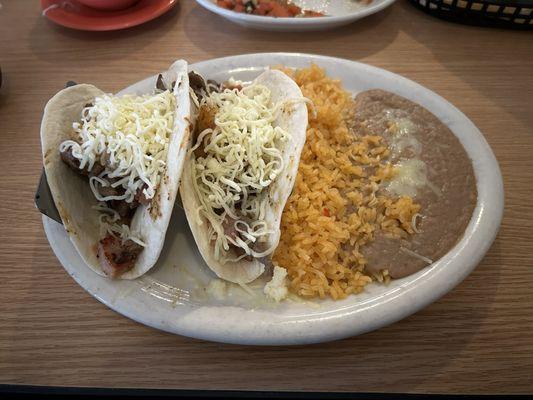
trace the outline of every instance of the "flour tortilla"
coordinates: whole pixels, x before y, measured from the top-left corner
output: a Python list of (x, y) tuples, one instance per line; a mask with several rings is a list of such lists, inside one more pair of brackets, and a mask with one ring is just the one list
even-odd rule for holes
[[(79, 121), (82, 109), (96, 97), (104, 95), (104, 92), (92, 85), (81, 84), (64, 89), (57, 94), (46, 104), (41, 126), (41, 138), (44, 166), (51, 192), (65, 228), (73, 244), (86, 264), (96, 273), (105, 276), (97, 257), (97, 244), (100, 239), (99, 212), (93, 209), (98, 203), (91, 190), (87, 179), (69, 168), (60, 158), (59, 147), (63, 141), (70, 138), (73, 122)], [(147, 245), (139, 255), (133, 268), (119, 277), (123, 279), (133, 279), (142, 275), (155, 265), (162, 249), (167, 228), (170, 220), (190, 136), (190, 107), (188, 69), (186, 61), (178, 60), (162, 76), (167, 87), (176, 82), (173, 91), (177, 103), (173, 132), (170, 138), (167, 160), (167, 168), (150, 206), (140, 205), (136, 210), (131, 223), (131, 229), (139, 233), (140, 237)]]
[[(277, 70), (268, 70), (256, 78), (255, 82), (265, 85), (270, 89), (273, 103), (295, 100), (286, 104), (274, 124), (283, 128), (290, 134), (291, 138), (286, 144), (283, 150), (284, 169), (270, 188), (271, 207), (267, 211), (266, 220), (270, 227), (274, 228), (275, 232), (267, 237), (267, 246), (277, 246), (279, 242), (281, 217), (285, 204), (293, 188), (298, 168), (300, 156), (306, 139), (306, 133), (308, 118), (306, 105), (301, 101), (303, 97), (301, 90), (295, 82), (282, 72)], [(209, 240), (208, 234), (209, 222), (204, 218), (199, 216), (197, 211), (201, 204), (193, 187), (192, 154), (189, 150), (185, 163), (180, 191), (183, 205), (190, 227), (201, 254), (208, 266), (221, 278), (228, 281), (238, 283), (248, 283), (262, 275), (265, 269), (264, 265), (255, 259), (251, 261), (241, 260), (237, 262), (229, 262), (222, 264), (214, 258), (214, 246)]]

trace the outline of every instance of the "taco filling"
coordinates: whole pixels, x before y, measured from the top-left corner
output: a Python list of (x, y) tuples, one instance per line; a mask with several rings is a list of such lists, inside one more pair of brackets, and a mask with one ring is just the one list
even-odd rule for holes
[(284, 169), (283, 149), (290, 140), (289, 132), (274, 124), (282, 108), (283, 104), (273, 104), (268, 86), (256, 83), (246, 85), (231, 81), (221, 86), (212, 82), (206, 85), (204, 90), (194, 90), (198, 96), (198, 112), (194, 142), (191, 151), (191, 168), (193, 187), (199, 202), (197, 213), (200, 220), (207, 220), (208, 239), (213, 248), (214, 258), (222, 264), (243, 259), (250, 261), (255, 258), (264, 264), (269, 264), (269, 257), (276, 245), (267, 243), (267, 237), (279, 228), (269, 225), (268, 212), (272, 207), (270, 195), (272, 187)]
[(59, 147), (61, 160), (85, 178), (99, 204), (93, 207), (99, 211), (100, 240), (96, 250), (100, 266), (107, 275), (116, 277), (131, 269), (145, 246), (143, 239), (130, 225), (138, 207), (148, 207), (151, 215), (158, 214), (158, 188), (166, 172), (169, 143), (173, 130), (176, 105), (176, 99), (172, 92), (172, 88), (165, 88), (160, 75), (154, 95), (132, 95), (116, 96), (104, 95), (95, 99), (84, 107), (79, 120), (72, 125), (71, 138), (62, 142)]

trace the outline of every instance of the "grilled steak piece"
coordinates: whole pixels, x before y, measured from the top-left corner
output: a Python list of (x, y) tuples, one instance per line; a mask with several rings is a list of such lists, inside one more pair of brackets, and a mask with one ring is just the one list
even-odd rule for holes
[(87, 164), (83, 169), (80, 169), (80, 160), (72, 154), (72, 148), (70, 147), (64, 151), (60, 152), (60, 156), (63, 162), (69, 166), (73, 170), (82, 175), (87, 176), (97, 176), (104, 171), (104, 166), (97, 162), (94, 163), (92, 168), (90, 171)]
[(138, 256), (143, 249), (143, 247), (136, 243), (130, 240), (122, 241), (121, 239), (111, 235), (109, 235), (98, 242), (98, 249), (97, 256), (104, 272), (110, 277), (115, 278), (128, 271), (133, 267)]

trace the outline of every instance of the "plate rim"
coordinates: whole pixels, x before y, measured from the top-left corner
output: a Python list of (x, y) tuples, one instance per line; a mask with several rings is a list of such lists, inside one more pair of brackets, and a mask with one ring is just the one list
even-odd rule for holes
[[(178, 325), (168, 325), (157, 319), (144, 318), (109, 301), (80, 282), (80, 278), (63, 264), (57, 244), (50, 240), (50, 228), (54, 222), (43, 216), (46, 235), (55, 254), (68, 273), (89, 293), (115, 311), (143, 324), (172, 333), (213, 341), (239, 344), (272, 345), (304, 344), (324, 342), (361, 334), (391, 324), (412, 314), (432, 303), (450, 291), (472, 272), (489, 249), (498, 232), (503, 214), (504, 204), (503, 181), (498, 163), (484, 136), (468, 117), (446, 100), (431, 90), (409, 79), (381, 68), (358, 62), (335, 57), (298, 53), (254, 53), (211, 59), (189, 65), (189, 69), (197, 69), (213, 64), (230, 64), (250, 66), (245, 68), (263, 68), (276, 62), (260, 63), (254, 61), (258, 56), (272, 60), (279, 58), (288, 58), (292, 60), (304, 60), (308, 63), (324, 61), (338, 63), (383, 75), (422, 91), (422, 95), (430, 96), (436, 102), (446, 106), (447, 111), (462, 120), (475, 135), (473, 139), (480, 147), (480, 155), (474, 157), (455, 132), (473, 163), (478, 193), (478, 198), (472, 218), (461, 241), (442, 258), (400, 287), (392, 293), (387, 292), (383, 294), (384, 302), (366, 308), (349, 310), (353, 305), (331, 311), (319, 318), (302, 318), (307, 325), (306, 330), (311, 326), (319, 332), (302, 333), (289, 326), (289, 335), (267, 330), (255, 335), (250, 335), (250, 327), (244, 325), (234, 331), (228, 331), (228, 326), (224, 326), (213, 324), (203, 330), (194, 319), (179, 319)], [(446, 273), (450, 264), (456, 264), (463, 260), (457, 260), (457, 254), (464, 254), (470, 256), (463, 261), (465, 265), (454, 277)], [(367, 320), (363, 325), (349, 324), (368, 308), (372, 308), (374, 313), (366, 315)], [(290, 321), (270, 315), (275, 320), (267, 323), (267, 327), (280, 327)], [(329, 330), (324, 328), (324, 321), (341, 321), (342, 326)], [(219, 320), (223, 319), (223, 311), (233, 307), (200, 307), (200, 309), (217, 308)], [(480, 198), (480, 194), (490, 189), (486, 176), (490, 177), (490, 187), (494, 197)], [(409, 304), (396, 304), (391, 302), (399, 297), (405, 297)], [(129, 90), (154, 77), (152, 76), (129, 86), (122, 91)], [(490, 168), (482, 172), (476, 163), (481, 156), (484, 160), (482, 166)], [(446, 280), (438, 282), (440, 275), (446, 276)], [(223, 320), (226, 325), (236, 321)], [(207, 317), (200, 313), (200, 319)], [(475, 243), (476, 247), (466, 246)], [(245, 313), (251, 310), (240, 309)]]

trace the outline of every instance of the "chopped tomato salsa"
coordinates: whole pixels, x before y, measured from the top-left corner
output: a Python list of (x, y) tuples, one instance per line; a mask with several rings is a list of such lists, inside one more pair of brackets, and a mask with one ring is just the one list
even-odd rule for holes
[(325, 14), (309, 10), (304, 10), (298, 6), (292, 4), (287, 0), (216, 0), (216, 4), (221, 7), (232, 11), (251, 14), (255, 15), (277, 17), (285, 18), (289, 17), (318, 17), (325, 16)]

